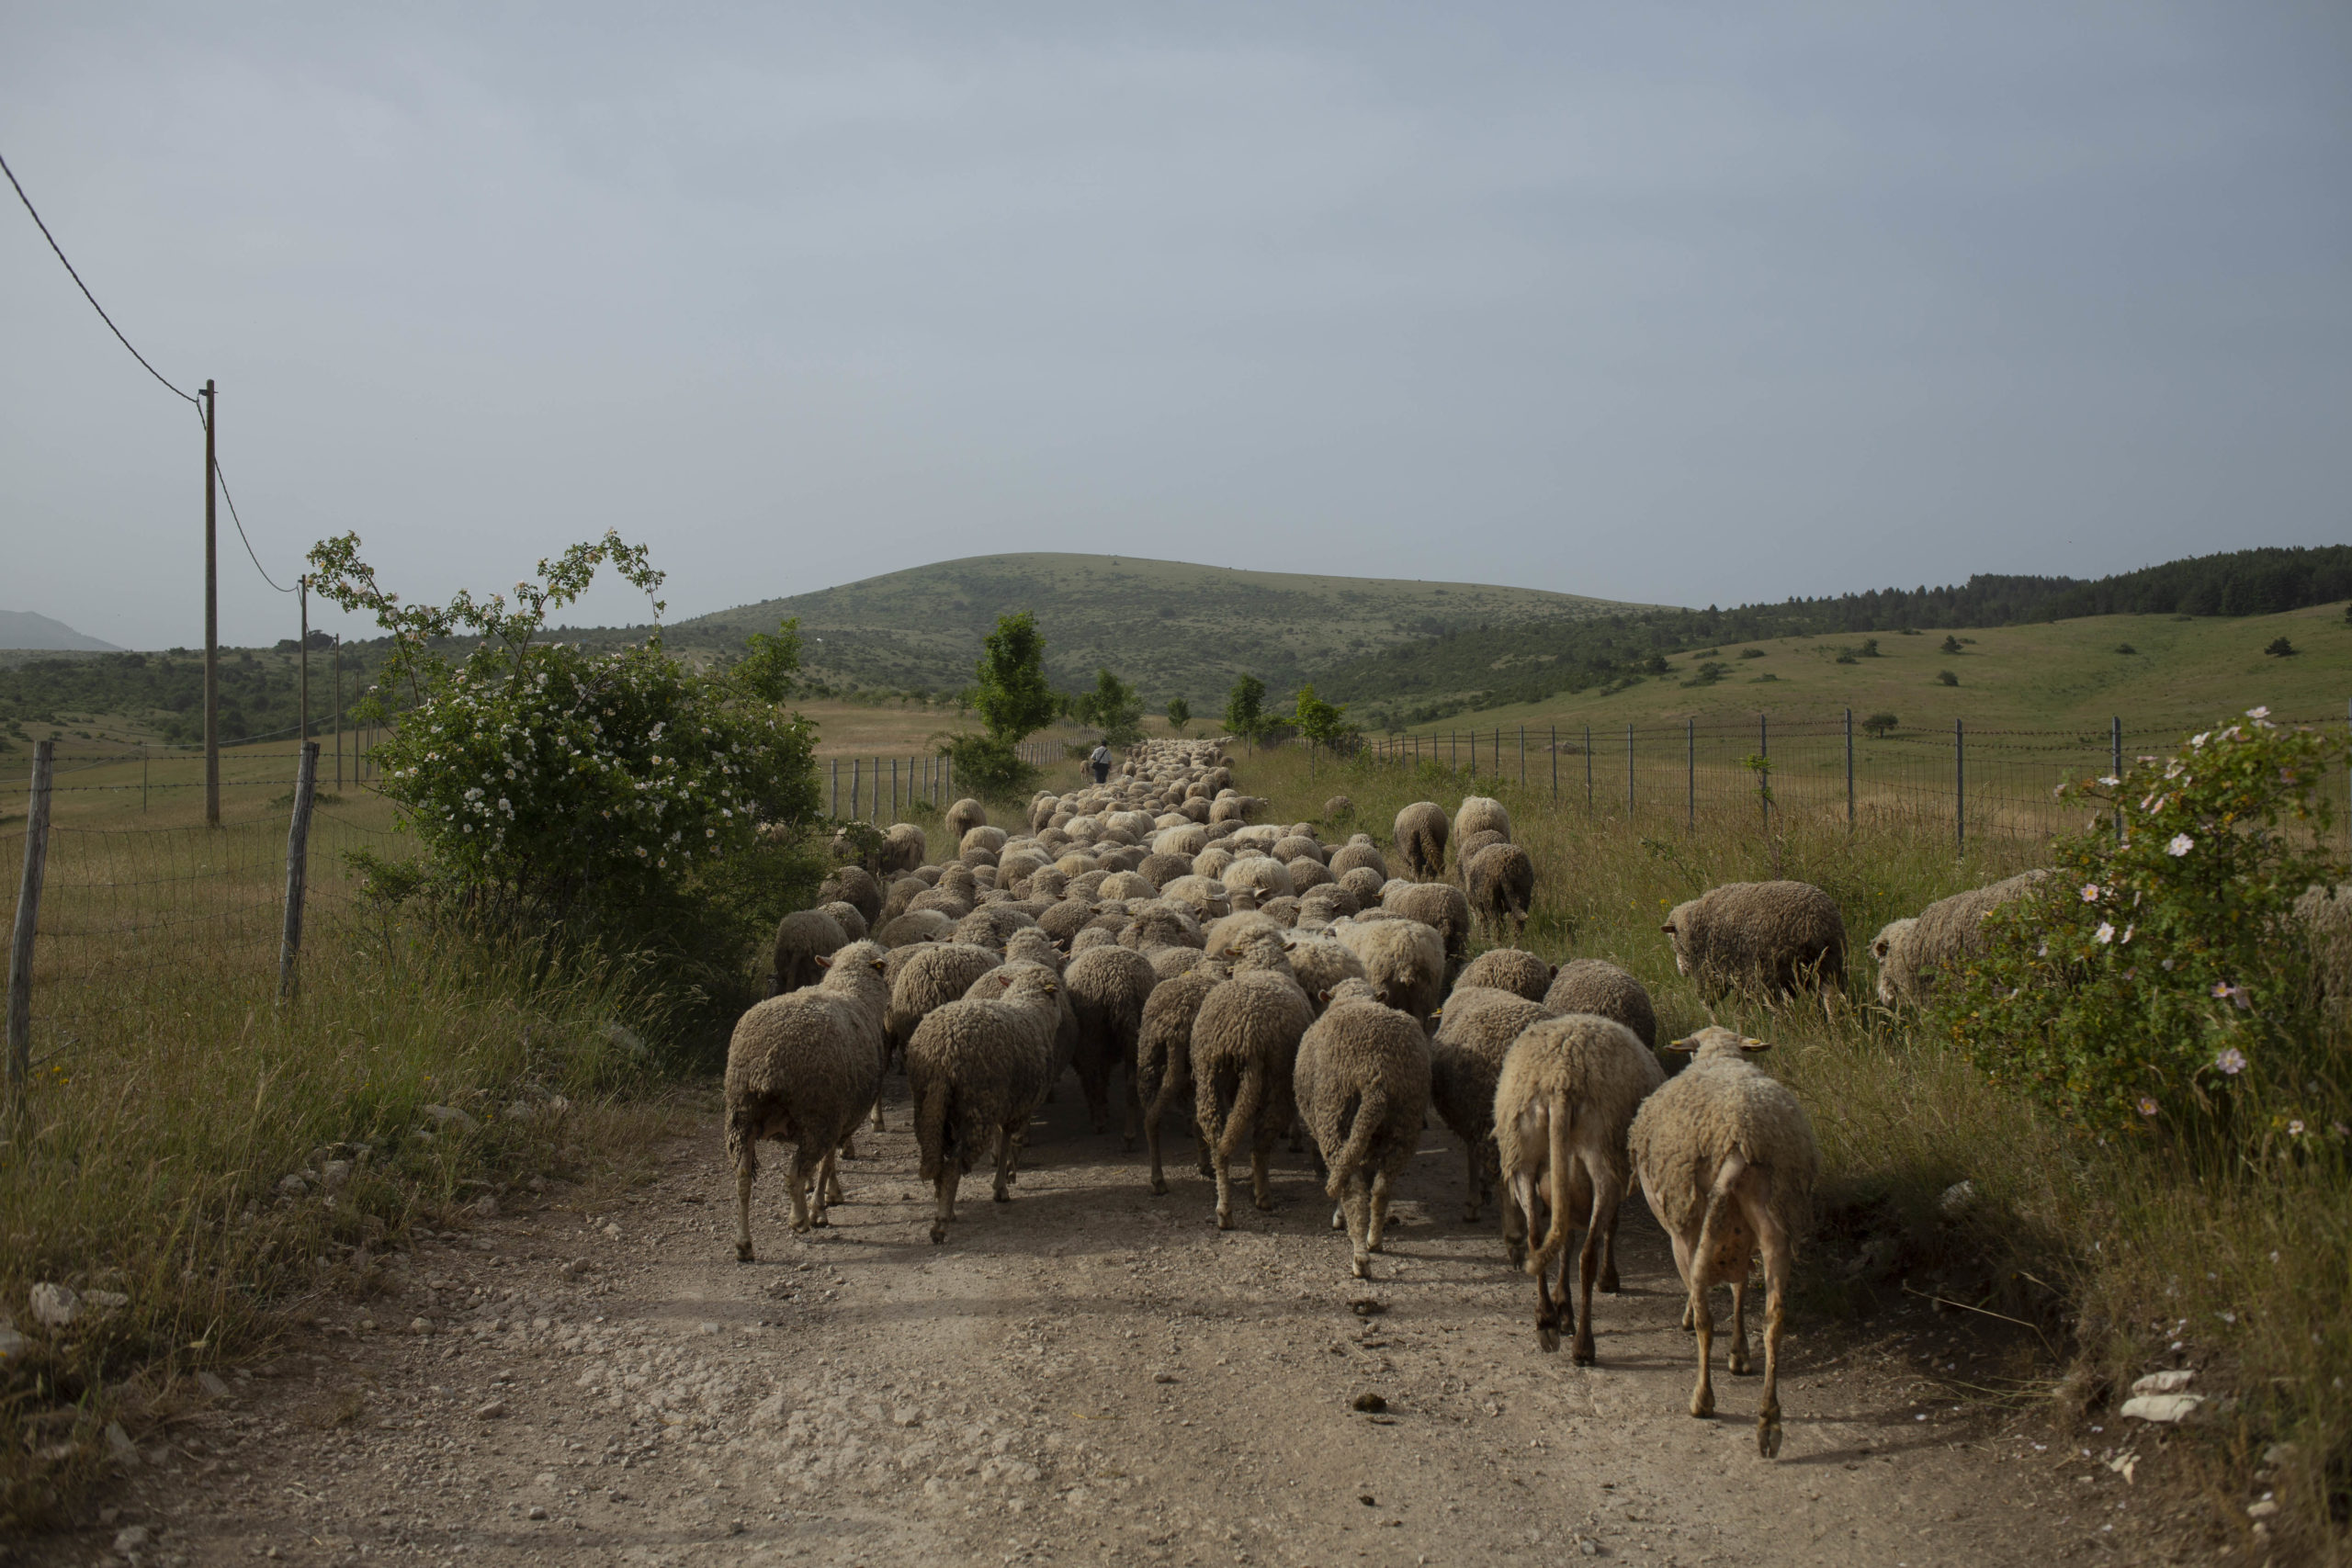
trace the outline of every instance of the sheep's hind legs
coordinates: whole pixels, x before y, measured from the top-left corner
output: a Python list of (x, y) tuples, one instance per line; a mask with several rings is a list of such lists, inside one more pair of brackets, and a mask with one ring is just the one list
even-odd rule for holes
[(1376, 1253), (1384, 1251), (1384, 1236), (1387, 1221), (1391, 1179), (1386, 1171), (1378, 1171), (1372, 1178), (1368, 1201), (1367, 1235), (1368, 1250)]
[(935, 1214), (929, 1236), (933, 1245), (944, 1244), (947, 1234), (946, 1225), (955, 1219), (954, 1206), (962, 1173), (954, 1158), (944, 1161), (935, 1182)]
[(822, 1200), (823, 1163), (831, 1155), (820, 1155), (806, 1145), (797, 1148), (787, 1178), (791, 1214), (791, 1230), (796, 1235), (804, 1235), (811, 1228), (810, 1192), (813, 1176), (818, 1209), (821, 1213)]
[(737, 1184), (739, 1231), (736, 1248), (739, 1262), (751, 1262), (755, 1260), (750, 1221), (751, 1197), (757, 1167), (748, 1141), (737, 1163)]

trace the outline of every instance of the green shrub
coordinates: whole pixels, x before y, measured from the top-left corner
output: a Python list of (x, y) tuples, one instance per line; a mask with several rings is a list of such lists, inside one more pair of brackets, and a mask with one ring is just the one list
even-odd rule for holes
[(1956, 686), (1960, 683), (1959, 679), (1953, 671), (1947, 670), (1938, 671), (1936, 678), (1938, 683), (1947, 686)]
[(2266, 655), (2276, 657), (2290, 657), (2295, 655), (2298, 651), (2288, 637), (2281, 636), (2273, 639), (2264, 649)]
[(2031, 894), (1988, 917), (1991, 955), (1969, 967), (1948, 1018), (1953, 1039), (1994, 1078), (2022, 1086), (2073, 1121), (2109, 1134), (2171, 1124), (2218, 1127), (2236, 1137), (2314, 1135), (2323, 1122), (2313, 1105), (2341, 1069), (2324, 1041), (2308, 939), (2293, 913), (2294, 900), (2312, 886), (2341, 879), (2342, 860), (2317, 847), (2320, 783), (2341, 762), (2342, 744), (2309, 728), (2279, 729), (2258, 706), (2243, 720), (2190, 738), (2173, 758), (2143, 758), (2122, 775), (2059, 787), (2103, 807), (2093, 827), (2055, 843), (2052, 874)]
[(951, 759), (953, 774), (958, 789), (984, 798), (1007, 799), (1024, 796), (1035, 790), (1038, 771), (1019, 757), (1014, 743), (985, 733), (974, 733), (956, 737), (941, 748), (942, 754)]
[(1865, 734), (1872, 738), (1882, 738), (1891, 733), (1898, 727), (1899, 721), (1896, 715), (1887, 712), (1881, 712), (1871, 715), (1862, 721), (1862, 728)]

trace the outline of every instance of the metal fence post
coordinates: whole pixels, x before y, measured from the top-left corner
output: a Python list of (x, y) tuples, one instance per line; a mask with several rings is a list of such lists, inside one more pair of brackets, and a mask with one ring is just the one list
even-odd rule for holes
[(1769, 757), (1769, 715), (1758, 714), (1758, 759), (1767, 765), (1758, 768), (1759, 809), (1769, 828), (1770, 803)]
[[(2122, 757), (2122, 734), (2120, 716), (2112, 716), (2111, 720), (2111, 775), (2119, 781), (2119, 788), (2123, 771)], [(2115, 834), (2119, 843), (2123, 841), (2125, 835), (2125, 821), (2120, 797), (2115, 815)]]
[(19, 1115), (28, 1111), (30, 1065), (30, 999), (35, 942), (48, 844), (54, 744), (53, 739), (36, 741), (24, 842), (22, 873), (10, 954), (7, 1012), (7, 1089), (11, 1110)]
[(1589, 815), (1593, 811), (1595, 804), (1594, 775), (1594, 764), (1590, 725), (1587, 724), (1583, 728), (1584, 743), (1584, 752), (1587, 761), (1587, 804)]
[(831, 760), (831, 784), (828, 816), (839, 819), (840, 795), (839, 761), (836, 756)]
[(1686, 792), (1687, 830), (1695, 834), (1695, 717), (1686, 717)]
[(1955, 718), (1955, 750), (1954, 754), (1956, 854), (1965, 857), (1965, 829), (1964, 720)]
[(1630, 822), (1635, 814), (1634, 727), (1630, 721), (1627, 726), (1627, 788), (1628, 818)]
[(854, 757), (850, 795), (850, 817), (854, 819), (859, 817), (862, 777), (862, 759)]
[(1853, 716), (1849, 706), (1844, 713), (1844, 735), (1847, 807), (1849, 829), (1856, 824), (1856, 808), (1853, 733)]
[(1525, 749), (1526, 734), (1525, 728), (1522, 724), (1518, 730), (1518, 739), (1519, 784), (1523, 790), (1526, 783), (1526, 764)]
[(307, 874), (307, 840), (312, 811), (319, 746), (315, 741), (304, 741), (300, 748), (287, 853), (287, 877), (281, 947), (279, 996), (282, 1000), (293, 995), (297, 985), (298, 963), (302, 932)]
[(1558, 744), (1556, 725), (1549, 728), (1549, 750), (1551, 778), (1551, 795), (1553, 801), (1556, 804), (1559, 793), (1558, 768)]

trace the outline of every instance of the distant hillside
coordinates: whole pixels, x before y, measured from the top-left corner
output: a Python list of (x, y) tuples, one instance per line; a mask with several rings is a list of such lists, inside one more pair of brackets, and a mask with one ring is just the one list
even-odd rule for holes
[(115, 645), (84, 635), (61, 622), (34, 612), (0, 610), (0, 649), (45, 651), (120, 651)]
[(947, 692), (969, 683), (981, 640), (1001, 614), (1030, 609), (1046, 632), (1048, 676), (1066, 689), (1087, 685), (1102, 664), (1137, 682), (1154, 706), (1180, 693), (1196, 705), (1217, 702), (1240, 673), (1255, 673), (1285, 695), (1317, 670), (1393, 645), (1461, 631), (1554, 626), (1639, 609), (1623, 604), (1522, 588), (1250, 571), (1123, 557), (1023, 553), (935, 563), (797, 597), (766, 601), (682, 622), (665, 634), (674, 647), (740, 647), (744, 637), (797, 616), (810, 680), (832, 687)]
[(1688, 650), (1780, 637), (1998, 627), (2120, 614), (2235, 616), (2278, 614), (2352, 598), (2352, 546), (2312, 548), (2259, 548), (2188, 558), (2090, 581), (2063, 578), (1976, 575), (1959, 587), (1897, 589), (1705, 610), (1646, 610), (1563, 624), (1485, 626), (1394, 645), (1342, 660), (1316, 673), (1317, 691), (1328, 699), (1352, 704), (1367, 717), (1409, 725), (1590, 691), (1605, 695), (1666, 673), (1665, 658)]

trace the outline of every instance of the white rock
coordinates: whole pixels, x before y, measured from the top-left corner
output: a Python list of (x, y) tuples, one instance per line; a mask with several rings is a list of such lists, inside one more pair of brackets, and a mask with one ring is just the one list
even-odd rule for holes
[(10, 1328), (0, 1328), (0, 1362), (22, 1353), (28, 1342), (26, 1338), (19, 1331)]
[(35, 1321), (49, 1327), (62, 1327), (70, 1325), (80, 1313), (80, 1298), (72, 1289), (56, 1283), (44, 1281), (34, 1284), (28, 1293), (28, 1307)]
[(130, 1526), (119, 1531), (113, 1540), (112, 1549), (118, 1555), (129, 1556), (145, 1549), (151, 1538), (151, 1531), (145, 1526)]
[(141, 1461), (139, 1451), (119, 1422), (108, 1422), (104, 1430), (104, 1437), (115, 1459), (127, 1467), (138, 1465)]
[(2132, 1394), (2139, 1395), (2177, 1393), (2186, 1389), (2196, 1374), (2193, 1369), (2162, 1371), (2137, 1378), (2132, 1386)]
[(1978, 1195), (1972, 1180), (1963, 1179), (1944, 1190), (1939, 1199), (1939, 1209), (1947, 1218), (1956, 1218), (1975, 1204)]
[(229, 1397), (230, 1390), (226, 1382), (216, 1374), (209, 1371), (198, 1372), (197, 1382), (207, 1395), (216, 1399), (223, 1399)]
[(2159, 1424), (2175, 1424), (2187, 1420), (2204, 1401), (2200, 1395), (2182, 1393), (2163, 1393), (2136, 1396), (2126, 1400), (2121, 1407), (2121, 1416)]
[(421, 1113), (433, 1122), (446, 1126), (453, 1123), (463, 1130), (471, 1130), (479, 1124), (474, 1118), (461, 1109), (447, 1105), (428, 1104), (421, 1107)]
[(308, 1191), (308, 1184), (300, 1175), (290, 1173), (280, 1179), (276, 1190), (279, 1194), (290, 1197), (300, 1197)]
[(338, 1190), (346, 1184), (353, 1171), (355, 1162), (345, 1159), (335, 1159), (323, 1162), (321, 1168), (321, 1181), (325, 1190), (332, 1191)]
[(126, 1292), (94, 1289), (85, 1293), (83, 1300), (102, 1310), (118, 1310), (129, 1305), (130, 1298)]

